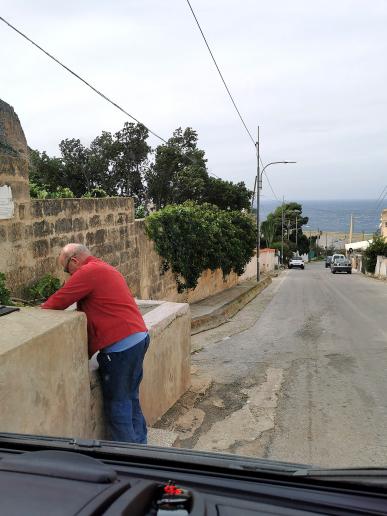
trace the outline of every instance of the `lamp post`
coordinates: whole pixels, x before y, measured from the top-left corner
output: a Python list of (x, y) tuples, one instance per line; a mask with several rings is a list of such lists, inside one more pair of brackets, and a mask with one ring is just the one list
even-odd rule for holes
[[(259, 142), (259, 126), (258, 128), (258, 137), (256, 145), (257, 153), (257, 170), (256, 183), (257, 189), (256, 212), (257, 210), (256, 218), (257, 240), (257, 247), (256, 251), (257, 261), (257, 272), (256, 277), (258, 283), (260, 280), (260, 266), (259, 262), (260, 250), (260, 212), (259, 214), (260, 206), (260, 191), (262, 188), (262, 178), (266, 168), (272, 165), (279, 164), (293, 164), (297, 162), (293, 161), (279, 161), (271, 162), (265, 165), (260, 172), (260, 165)], [(281, 256), (281, 257), (283, 261), (283, 257)]]

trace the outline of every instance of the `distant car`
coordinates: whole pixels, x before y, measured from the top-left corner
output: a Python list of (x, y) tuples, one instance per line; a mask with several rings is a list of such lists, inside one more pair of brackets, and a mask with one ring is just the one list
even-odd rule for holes
[(332, 258), (332, 256), (327, 256), (326, 259), (325, 264), (325, 268), (329, 268), (331, 264)]
[(345, 255), (341, 254), (333, 254), (332, 256), (331, 263), (332, 266), (332, 263), (338, 259), (344, 259), (346, 258)]
[(304, 264), (304, 260), (299, 256), (295, 256), (289, 260), (288, 266), (289, 268), (290, 269), (298, 267), (299, 268), (304, 269), (305, 265)]
[(352, 274), (352, 268), (351, 263), (345, 256), (338, 258), (331, 263), (331, 271), (334, 275), (337, 272), (344, 272), (348, 274)]

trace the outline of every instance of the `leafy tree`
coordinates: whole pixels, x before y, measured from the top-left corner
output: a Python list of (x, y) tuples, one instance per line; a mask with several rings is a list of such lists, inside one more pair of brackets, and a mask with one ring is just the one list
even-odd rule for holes
[(387, 256), (387, 242), (383, 237), (375, 235), (372, 241), (369, 246), (364, 252), (364, 262), (365, 268), (367, 272), (374, 273), (376, 265), (377, 260), (377, 256)]
[(176, 129), (166, 145), (161, 145), (156, 148), (155, 161), (145, 175), (148, 187), (148, 194), (155, 204), (157, 209), (173, 203), (182, 203), (188, 200), (216, 205), (223, 210), (249, 210), (252, 192), (248, 190), (243, 182), (235, 184), (230, 181), (209, 177), (206, 164), (205, 154), (203, 150), (198, 149), (197, 144), (198, 139), (196, 131), (189, 127), (184, 130), (180, 128)]
[[(286, 264), (288, 263), (289, 259), (293, 257), (293, 256), (296, 251), (296, 247), (294, 243), (290, 242), (284, 241), (283, 246), (283, 263)], [(272, 243), (271, 247), (278, 250), (281, 255), (282, 243), (283, 242), (275, 242), (273, 243)]]
[[(309, 252), (310, 246), (309, 240), (307, 236), (301, 232), (303, 231), (301, 229), (298, 233), (297, 248), (297, 250), (301, 255), (306, 254)], [(295, 244), (295, 237), (291, 235), (291, 242), (292, 240)]]
[(151, 149), (146, 141), (149, 135), (148, 130), (141, 124), (125, 123), (124, 128), (115, 134), (113, 173), (116, 183), (116, 189), (121, 195), (134, 197), (136, 207), (144, 200), (145, 190), (143, 183), (143, 175), (148, 166), (148, 155)]
[(272, 242), (273, 242), (276, 235), (276, 222), (273, 217), (269, 217), (268, 219), (261, 223), (261, 230), (262, 236), (265, 241), (267, 247), (272, 247)]
[(175, 130), (172, 137), (168, 140), (167, 144), (161, 145), (156, 148), (155, 161), (145, 175), (148, 187), (148, 194), (155, 204), (158, 210), (168, 204), (182, 202), (186, 200), (203, 201), (203, 197), (208, 177), (204, 155), (204, 151), (197, 148), (197, 133), (193, 129), (188, 127), (184, 131), (180, 128)]
[(85, 147), (82, 144), (79, 139), (72, 138), (63, 140), (60, 142), (59, 147), (61, 151), (63, 164), (64, 164), (64, 175), (63, 179), (67, 185), (74, 193), (76, 197), (80, 197), (95, 186), (93, 179), (93, 173), (90, 166), (89, 155), (90, 151)]
[(29, 149), (29, 177), (31, 182), (38, 186), (46, 188), (48, 190), (54, 190), (59, 186), (66, 186), (63, 179), (63, 161), (59, 158), (50, 158), (44, 150), (41, 154), (38, 150)]
[[(91, 142), (88, 155), (88, 166), (92, 172), (93, 182), (93, 186), (91, 190), (87, 190), (87, 193), (96, 192), (90, 196), (117, 196), (117, 180), (115, 176), (114, 169), (115, 160), (117, 152), (115, 139), (110, 132), (103, 131), (101, 135), (98, 136)], [(95, 195), (97, 191), (103, 192), (107, 195)]]
[[(275, 226), (275, 233), (272, 241), (281, 242), (282, 233), (282, 211), (283, 209), (284, 229), (284, 240), (295, 244), (296, 240), (296, 232), (297, 234), (297, 245), (298, 251), (302, 254), (309, 252), (309, 241), (302, 231), (302, 226), (308, 224), (308, 217), (302, 215), (302, 205), (295, 202), (290, 202), (276, 208), (273, 213), (269, 214), (265, 222), (261, 226), (263, 232), (265, 227), (267, 228), (266, 222), (271, 226)], [(295, 247), (295, 245), (290, 247)]]
[(230, 181), (226, 181), (218, 178), (208, 177), (204, 196), (204, 200), (209, 203), (217, 205), (221, 210), (250, 210), (250, 204), (252, 195), (252, 191), (247, 189), (244, 182), (240, 182), (235, 184)]

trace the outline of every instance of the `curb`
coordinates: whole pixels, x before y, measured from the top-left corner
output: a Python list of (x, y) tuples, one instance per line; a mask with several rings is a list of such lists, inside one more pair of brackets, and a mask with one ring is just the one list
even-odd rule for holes
[(192, 318), (191, 323), (191, 335), (199, 333), (219, 326), (224, 323), (238, 312), (268, 286), (272, 281), (271, 277), (267, 276), (262, 280), (248, 290), (242, 293), (234, 299), (228, 302), (220, 308), (217, 309), (208, 314)]

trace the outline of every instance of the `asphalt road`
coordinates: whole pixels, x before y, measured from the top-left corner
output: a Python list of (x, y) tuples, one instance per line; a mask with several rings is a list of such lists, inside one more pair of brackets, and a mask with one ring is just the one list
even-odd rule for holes
[(212, 388), (195, 404), (196, 416), (202, 422), (189, 438), (180, 440), (182, 447), (235, 453), (330, 467), (387, 466), (387, 283), (371, 279), (359, 274), (333, 274), (320, 263), (307, 265), (305, 270), (288, 270), (228, 323), (217, 329), (193, 337), (193, 343), (198, 352), (193, 355), (193, 364), (199, 375), (213, 378)]

